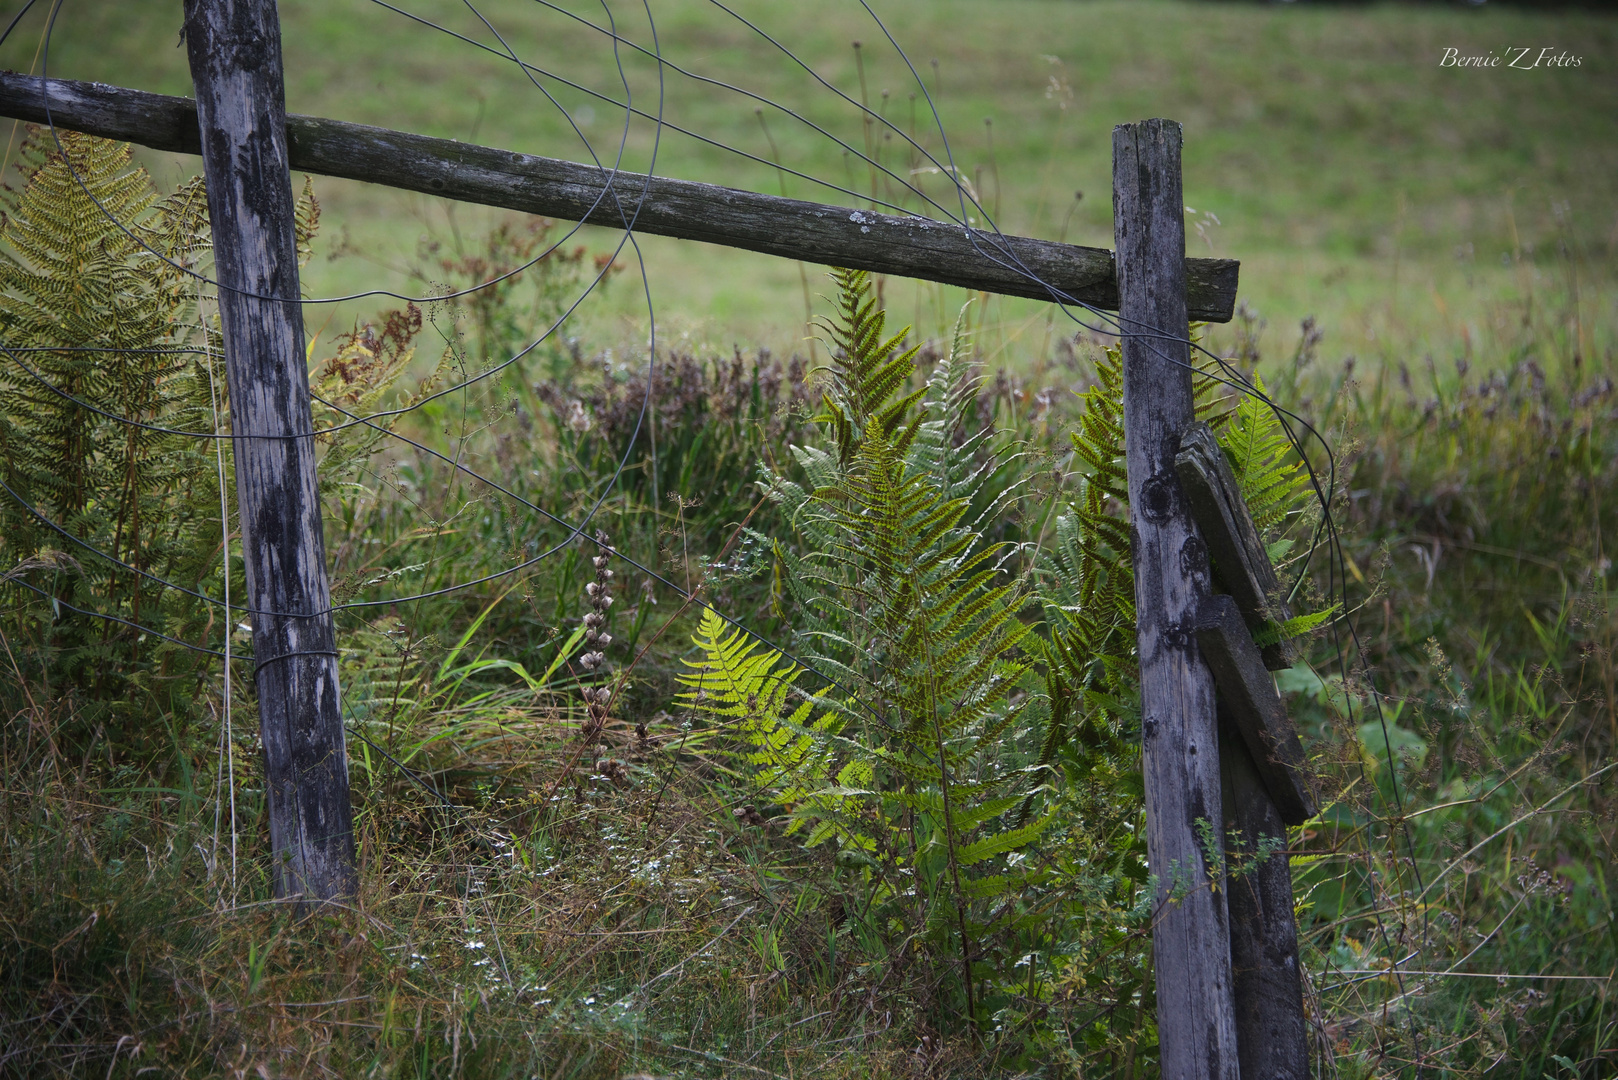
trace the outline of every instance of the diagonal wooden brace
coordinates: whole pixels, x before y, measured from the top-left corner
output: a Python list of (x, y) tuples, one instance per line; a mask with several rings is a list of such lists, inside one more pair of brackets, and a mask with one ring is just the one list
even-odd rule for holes
[[(1291, 615), (1265, 548), (1243, 500), (1237, 480), (1209, 425), (1199, 421), (1182, 434), (1175, 467), (1214, 566), (1215, 578), (1235, 600), (1250, 632), (1256, 636), (1270, 625), (1284, 623)], [(1291, 644), (1281, 641), (1262, 647), (1264, 665), (1272, 671), (1287, 668), (1297, 661)]]
[(1218, 692), (1253, 759), (1266, 788), (1286, 824), (1298, 826), (1316, 814), (1318, 807), (1307, 774), (1307, 763), (1301, 743), (1235, 601), (1228, 595), (1206, 597), (1198, 609), (1195, 631), (1202, 655), (1212, 672)]

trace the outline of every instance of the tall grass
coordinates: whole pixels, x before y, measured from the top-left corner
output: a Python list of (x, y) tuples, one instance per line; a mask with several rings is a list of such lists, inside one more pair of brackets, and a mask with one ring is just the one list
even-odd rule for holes
[[(1328, 365), (1318, 328), (1303, 327), (1303, 346), (1275, 372), (1285, 401), (1334, 434), (1343, 473), (1336, 506), (1345, 544), (1332, 584), (1347, 587), (1359, 636), (1338, 654), (1317, 647), (1315, 669), (1281, 673), (1336, 803), (1303, 830), (1300, 880), (1323, 1054), (1333, 1053), (1343, 1075), (1385, 1075), (1423, 1066), (1441, 1075), (1598, 1076), (1611, 1070), (1615, 1039), (1609, 997), (1618, 954), (1611, 902), (1615, 727), (1610, 541), (1618, 516), (1607, 493), (1618, 478), (1614, 345), (1602, 326), (1571, 334), (1573, 296), (1552, 294), (1515, 306), (1508, 339), (1490, 342), (1486, 360), (1463, 338), (1442, 361), (1428, 354), (1362, 373), (1351, 356)], [(1250, 316), (1238, 355), (1265, 370)]]
[[(3, 622), (0, 740), (0, 1072), (51, 1075), (621, 1076), (892, 1075), (1151, 1076), (1155, 1065), (1149, 926), (1140, 883), (1102, 872), (1138, 839), (1141, 801), (1125, 767), (1061, 789), (1013, 906), (1027, 961), (994, 985), (994, 1010), (976, 1033), (927, 1003), (929, 961), (869, 932), (837, 887), (837, 859), (786, 834), (786, 816), (756, 792), (736, 734), (679, 704), (675, 682), (700, 612), (683, 591), (772, 633), (793, 628), (768, 561), (737, 540), (740, 524), (785, 537), (779, 507), (760, 501), (758, 463), (789, 470), (819, 391), (803, 359), (736, 352), (657, 356), (649, 413), (642, 360), (566, 341), (476, 386), (429, 403), (399, 428), (450, 461), (398, 442), (329, 494), (328, 533), (345, 599), (407, 595), (512, 570), (470, 589), (342, 616), (342, 665), (363, 872), (357, 902), (302, 922), (271, 899), (251, 705), (226, 733), (218, 679), (205, 682), (188, 727), (152, 709), (144, 752), (107, 755), (77, 733), (76, 700), (52, 695), (15, 637), (28, 620)], [(1278, 362), (1253, 318), (1227, 351), (1332, 438), (1342, 457), (1334, 504), (1345, 558), (1311, 563), (1305, 587), (1323, 594), (1344, 582), (1363, 650), (1323, 634), (1281, 682), (1320, 774), (1328, 808), (1292, 838), (1318, 1071), (1323, 1076), (1604, 1076), (1614, 1068), (1610, 982), (1618, 963), (1611, 905), (1615, 729), (1610, 547), (1618, 359), (1605, 337), (1566, 335), (1565, 311), (1542, 300), (1509, 342), (1367, 372), (1332, 353), (1332, 326)], [(1021, 463), (990, 486), (1032, 492), (984, 535), (1041, 546), (1076, 465), (1061, 451), (1101, 343), (1080, 337), (985, 381), (964, 411), (975, 430), (996, 429)], [(412, 342), (446, 341), (446, 370), (475, 373), (508, 354), (587, 260), (542, 265), (491, 308), (429, 308)], [(599, 526), (610, 534), (613, 597), (602, 664), (580, 659)], [(605, 493), (585, 538), (535, 513), (525, 500), (576, 523)], [(491, 266), (532, 239), (506, 233), (477, 250)], [(511, 495), (453, 471), (457, 460), (498, 479)], [(632, 568), (627, 555), (672, 581), (669, 590)], [(615, 687), (605, 712), (582, 689)], [(923, 379), (941, 351), (919, 342)]]

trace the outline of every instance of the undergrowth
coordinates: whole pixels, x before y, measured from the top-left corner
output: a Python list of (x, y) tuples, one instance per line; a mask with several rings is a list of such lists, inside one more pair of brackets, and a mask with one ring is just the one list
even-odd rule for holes
[[(861, 275), (838, 275), (822, 370), (789, 356), (626, 356), (564, 340), (524, 353), (593, 260), (556, 251), (471, 306), (448, 300), (380, 315), (311, 352), (322, 423), (407, 406), (393, 429), (443, 456), (358, 424), (323, 443), (323, 492), (336, 598), (367, 602), (488, 577), (473, 588), (338, 616), (362, 884), (355, 902), (300, 920), (272, 899), (252, 703), (218, 665), (104, 626), (22, 586), (217, 649), (229, 621), (102, 566), (9, 501), (0, 660), (0, 1072), (32, 1075), (411, 1076), (1154, 1076), (1157, 1029), (1149, 944), (1155, 889), (1144, 846), (1118, 351), (1081, 335), (1021, 372), (982, 373), (967, 335), (940, 344), (890, 332)], [(1322, 524), (1298, 460), (1268, 410), (1199, 377), (1198, 391), (1293, 594), (1294, 611), (1331, 612), (1343, 586), (1363, 652), (1335, 620), (1299, 642), (1307, 660), (1277, 675), (1319, 779), (1324, 810), (1290, 837), (1316, 1066), (1319, 1076), (1600, 1077), (1613, 1071), (1611, 848), (1615, 718), (1610, 577), (1616, 355), (1568, 350), (1566, 337), (1527, 316), (1507, 367), (1479, 375), (1468, 355), (1363, 374), (1348, 362), (1327, 372), (1318, 331), (1289, 363), (1268, 360), (1251, 319), (1229, 359), (1330, 436), (1341, 457), (1330, 495), (1344, 559), (1311, 546)], [(108, 285), (162, 279), (134, 252), (107, 246), (82, 281), (158, 314), (57, 331), (43, 252), (16, 240), (35, 203), (10, 203), (3, 306), (10, 345), (26, 326), (51, 348), (148, 342), (155, 353), (24, 355), (107, 411), (210, 432), (196, 368), (216, 348), (206, 296)], [(6, 431), (94, 429), (46, 456), (91, 493), (61, 523), (101, 547), (138, 516), (153, 574), (195, 564), (191, 586), (214, 595), (226, 585), (219, 477), (229, 457), (168, 436), (118, 441), (114, 419), (85, 420), (13, 362), (2, 379)], [(423, 252), (425, 279), (506, 271), (547, 250), (545, 225), (494, 233), (472, 256)], [(86, 143), (154, 224), (178, 220), (126, 161)], [(53, 474), (20, 451), (4, 475), (55, 515)], [(742, 638), (725, 616), (762, 631), (774, 645)], [(128, 693), (160, 676), (177, 691)]]

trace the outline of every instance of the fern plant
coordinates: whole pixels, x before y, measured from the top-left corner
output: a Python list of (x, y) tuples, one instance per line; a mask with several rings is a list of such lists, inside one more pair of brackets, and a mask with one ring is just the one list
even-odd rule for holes
[[(113, 718), (110, 743), (142, 745), (150, 729), (140, 722), (152, 705), (183, 718), (195, 699), (195, 680), (208, 669), (185, 643), (214, 649), (233, 618), (193, 593), (220, 597), (228, 570), (234, 598), (245, 595), (240, 564), (224, 565), (225, 528), (235, 511), (229, 444), (178, 433), (228, 431), (228, 400), (221, 342), (208, 288), (187, 269), (206, 277), (212, 253), (205, 190), (199, 178), (161, 196), (126, 146), (76, 133), (31, 129), (20, 153), (25, 186), (6, 195), (0, 229), (0, 540), (0, 570), (18, 604), (7, 614), (7, 637), (33, 650), (51, 688), (76, 693), (89, 731)], [(410, 359), (384, 332), (379, 359), (357, 332), (315, 375), (315, 388), (348, 409), (370, 410)], [(354, 425), (324, 437), (323, 489), (333, 489), (376, 449), (377, 431)], [(307, 181), (295, 215), (300, 260), (309, 258), (320, 208)], [(327, 409), (322, 427), (345, 419)]]
[[(1267, 393), (1262, 379), (1254, 373), (1255, 393), (1240, 397), (1221, 443), (1239, 484), (1243, 498), (1273, 562), (1280, 563), (1296, 545), (1296, 535), (1307, 531), (1320, 517), (1313, 479), (1294, 449), (1272, 408), (1266, 402)], [(1340, 605), (1334, 604), (1318, 610), (1296, 615), (1280, 623), (1271, 623), (1254, 638), (1260, 646), (1311, 633), (1335, 616)]]
[[(208, 620), (196, 601), (153, 580), (168, 578), (194, 589), (203, 584), (208, 548), (218, 546), (220, 531), (213, 446), (153, 428), (212, 429), (213, 403), (208, 365), (190, 352), (198, 325), (195, 282), (168, 262), (200, 266), (208, 251), (205, 205), (200, 181), (160, 198), (143, 170), (132, 167), (128, 147), (66, 132), (59, 150), (48, 134), (32, 130), (21, 152), (26, 185), (9, 199), (0, 235), (0, 313), (8, 351), (0, 377), (0, 475), (6, 487), (0, 513), (5, 570), (33, 566), (23, 578), (52, 597), (51, 607), (28, 606), (46, 656), (48, 677), (130, 710), (149, 677), (192, 670), (191, 655), (128, 626), (73, 613), (69, 606), (106, 613), (185, 638)], [(118, 422), (122, 416), (152, 427)]]
[[(1053, 716), (1039, 764), (1051, 767), (1060, 748), (1072, 737), (1079, 736), (1083, 770), (1105, 763), (1109, 771), (1133, 755), (1134, 697), (1138, 672), (1135, 662), (1135, 599), (1131, 552), (1123, 411), (1123, 371), (1121, 347), (1104, 349), (1096, 368), (1096, 383), (1081, 395), (1084, 407), (1077, 429), (1070, 437), (1080, 466), (1077, 497), (1057, 521), (1056, 542), (1043, 569), (1048, 612), (1053, 628), (1047, 653), (1052, 700), (1073, 702), (1073, 711)], [(1204, 375), (1193, 380), (1194, 413), (1224, 435), (1231, 415), (1215, 392), (1217, 383)]]
[[(1115, 735), (1130, 726), (1134, 684), (1134, 586), (1131, 559), (1123, 417), (1121, 348), (1106, 348), (1096, 368), (1097, 383), (1083, 394), (1084, 413), (1071, 441), (1082, 466), (1078, 495), (1057, 522), (1057, 540), (1044, 576), (1052, 621), (1059, 629), (1052, 634), (1049, 671), (1051, 679), (1071, 686), (1080, 711), (1051, 723), (1041, 761), (1049, 764), (1064, 741), (1076, 734), (1091, 743), (1116, 747)], [(1262, 379), (1255, 382), (1258, 395), (1240, 395), (1233, 408), (1219, 393), (1208, 363), (1201, 365), (1192, 383), (1196, 415), (1214, 428), (1239, 485), (1245, 503), (1274, 560), (1291, 549), (1290, 526), (1311, 521), (1312, 481), (1266, 401)], [(1335, 613), (1335, 608), (1300, 615), (1271, 630), (1266, 640), (1300, 636), (1316, 628)], [(1052, 699), (1070, 700), (1053, 690)]]
[(807, 484), (765, 469), (765, 485), (792, 525), (796, 543), (773, 541), (782, 588), (798, 610), (798, 646), (839, 688), (831, 696), (802, 696), (799, 668), (723, 635), (712, 615), (697, 636), (701, 656), (686, 679), (691, 704), (743, 733), (754, 782), (791, 811), (791, 830), (806, 829), (806, 845), (829, 844), (862, 892), (853, 905), (870, 940), (891, 952), (928, 939), (938, 955), (954, 957), (951, 999), (966, 1018), (981, 1020), (975, 986), (1003, 958), (987, 945), (1014, 884), (1005, 860), (1037, 840), (1052, 819), (1011, 820), (1039, 782), (1023, 768), (1031, 754), (1024, 735), (1046, 711), (1026, 646), (1031, 627), (1017, 617), (1031, 599), (1012, 545), (985, 542), (982, 527), (1019, 494), (1014, 485), (970, 513), (976, 490), (1000, 462), (983, 430), (956, 443), (975, 393), (962, 338), (924, 386), (910, 389), (917, 349), (902, 347), (908, 330), (889, 337), (864, 273), (838, 271), (837, 316), (825, 324), (832, 354), (819, 420), (826, 444), (792, 449)]

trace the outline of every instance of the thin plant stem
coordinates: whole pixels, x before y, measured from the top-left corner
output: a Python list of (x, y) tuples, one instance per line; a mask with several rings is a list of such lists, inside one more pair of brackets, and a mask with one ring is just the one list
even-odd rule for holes
[[(226, 474), (223, 452), (224, 440), (218, 437), (222, 431), (214, 352), (211, 348), (207, 322), (203, 317), (204, 296), (200, 277), (197, 282), (198, 321), (201, 327), (202, 344), (208, 370), (212, 420), (220, 505), (223, 594), (225, 621), (222, 669), (222, 714), (223, 718), (222, 749), (225, 756), (230, 816), (231, 894), (235, 903), (238, 880), (238, 834), (232, 714), (232, 643), (235, 630), (230, 597), (230, 526)], [(216, 805), (215, 851), (218, 843), (218, 811), (221, 807)]]

